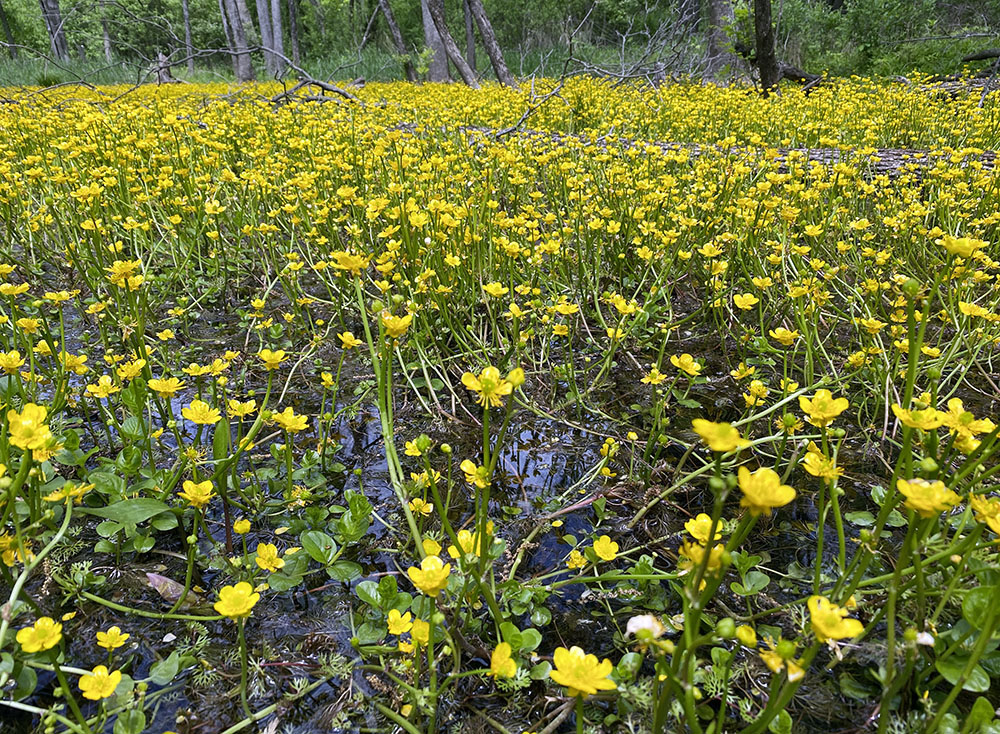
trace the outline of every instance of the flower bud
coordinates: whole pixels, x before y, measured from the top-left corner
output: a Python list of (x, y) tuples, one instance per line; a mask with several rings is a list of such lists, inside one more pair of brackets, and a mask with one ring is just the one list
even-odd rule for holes
[(718, 636), (723, 639), (733, 639), (736, 635), (736, 628), (734, 620), (730, 617), (723, 617), (716, 624), (715, 631)]

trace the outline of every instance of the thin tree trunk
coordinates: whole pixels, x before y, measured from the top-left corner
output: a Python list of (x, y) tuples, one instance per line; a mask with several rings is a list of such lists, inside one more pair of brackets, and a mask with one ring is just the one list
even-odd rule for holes
[(470, 3), (470, 0), (463, 0), (463, 7), (465, 24), (466, 40), (466, 58), (467, 62), (472, 69), (477, 69), (476, 54), (475, 29), (475, 24)]
[(188, 0), (182, 0), (182, 13), (184, 26), (185, 42), (187, 61), (187, 69), (189, 74), (194, 74), (194, 52), (192, 40), (189, 5)]
[(475, 73), (467, 63), (450, 32), (446, 23), (443, 0), (427, 0), (427, 7), (443, 44), (448, 57), (454, 65), (465, 83), (469, 86), (478, 89), (479, 85)]
[(771, 90), (779, 83), (779, 73), (775, 45), (775, 33), (771, 18), (771, 0), (754, 0), (754, 18), (756, 53), (756, 57), (763, 95), (767, 97)]
[(734, 11), (730, 0), (707, 0), (708, 22), (707, 32), (708, 66), (707, 71), (709, 75), (714, 75), (725, 66), (732, 63), (734, 59), (731, 49), (731, 43), (726, 28), (734, 22)]
[(256, 8), (261, 39), (261, 43), (265, 50), (263, 53), (266, 71), (269, 77), (275, 74), (274, 56), (269, 50), (273, 48), (272, 41), (271, 19), (268, 0), (256, 0)]
[(112, 54), (112, 45), (107, 18), (102, 16), (101, 20), (103, 43), (103, 47), (106, 63), (110, 65), (113, 61)]
[(240, 0), (225, 0), (225, 6), (232, 32), (233, 42), (234, 69), (238, 83), (242, 83), (254, 80), (255, 76), (251, 60), (244, 22), (239, 9), (240, 4), (246, 5)]
[(69, 61), (69, 53), (65, 33), (63, 29), (60, 9), (58, 0), (39, 0), (43, 17), (50, 39), (50, 46), (53, 56), (62, 61)]
[(502, 84), (514, 87), (517, 83), (506, 64), (491, 24), (480, 0), (468, 0), (473, 15), (477, 24), (484, 47), (498, 79)]
[(378, 0), (378, 5), (386, 21), (397, 54), (401, 57), (407, 79), (411, 82), (417, 82), (417, 75), (409, 55), (399, 27), (394, 16), (389, 0)]
[(281, 76), (285, 70), (285, 60), (280, 57), (284, 55), (282, 18), (281, 5), (281, 0), (271, 0), (272, 40), (273, 48), (277, 54), (282, 54), (275, 57), (275, 71), (277, 76)]
[(301, 50), (299, 34), (299, 21), (298, 0), (287, 0), (288, 13), (289, 17), (289, 33), (291, 46), (292, 60), (296, 66), (301, 66)]
[(431, 52), (428, 69), (428, 81), (435, 82), (444, 82), (449, 80), (448, 67), (448, 56), (441, 37), (438, 31), (429, 6), (431, 0), (421, 0), (422, 21), (424, 29), (425, 43)]
[(18, 59), (18, 53), (10, 24), (5, 10), (3, 6), (2, 0), (0, 0), (0, 28), (2, 28), (6, 42), (9, 55), (11, 59)]
[(239, 71), (238, 59), (234, 52), (235, 46), (232, 30), (227, 17), (227, 10), (225, 4), (225, 0), (218, 0), (224, 35), (228, 49), (230, 50), (230, 54), (234, 69), (234, 75), (238, 75)]

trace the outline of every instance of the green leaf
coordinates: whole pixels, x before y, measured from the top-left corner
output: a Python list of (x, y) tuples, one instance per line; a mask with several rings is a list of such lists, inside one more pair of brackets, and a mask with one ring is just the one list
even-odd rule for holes
[(375, 609), (381, 609), (382, 598), (377, 583), (371, 580), (366, 580), (359, 583), (356, 588), (356, 593), (359, 599)]
[(529, 671), (529, 677), (533, 680), (545, 680), (549, 675), (552, 669), (551, 664), (546, 661), (537, 664)]
[(349, 582), (358, 578), (362, 575), (363, 571), (362, 567), (356, 563), (348, 561), (338, 561), (327, 568), (328, 575), (333, 579), (343, 582)]
[(141, 734), (146, 725), (146, 718), (143, 712), (137, 709), (131, 709), (120, 713), (113, 727), (113, 734)]
[[(953, 685), (957, 684), (968, 662), (968, 658), (954, 655), (943, 660), (938, 660), (935, 664), (935, 668), (944, 679)], [(963, 686), (963, 690), (980, 693), (988, 691), (990, 687), (990, 679), (981, 666), (977, 665), (973, 668)]]
[(136, 525), (164, 512), (168, 512), (172, 509), (163, 502), (150, 498), (135, 498), (120, 501), (103, 508), (81, 508), (80, 511), (127, 525)]
[(989, 615), (997, 589), (981, 586), (967, 592), (962, 603), (963, 618), (973, 627), (981, 630)]
[(149, 681), (158, 686), (164, 686), (170, 683), (177, 675), (181, 667), (181, 655), (179, 651), (175, 650), (166, 658), (152, 665), (150, 669)]
[(299, 539), (304, 550), (315, 560), (324, 565), (328, 565), (332, 563), (337, 553), (337, 546), (333, 538), (320, 531), (306, 531), (300, 535)]
[(855, 512), (847, 512), (844, 516), (847, 520), (853, 524), (864, 527), (868, 527), (875, 524), (875, 517), (871, 512), (865, 511), (857, 511)]
[(790, 715), (787, 711), (783, 710), (768, 724), (768, 730), (773, 734), (791, 734), (792, 728), (792, 720)]
[(276, 572), (269, 575), (267, 580), (270, 589), (279, 592), (287, 591), (296, 587), (302, 582), (303, 576), (299, 575), (290, 575), (283, 572)]
[(978, 697), (975, 702), (967, 718), (964, 726), (964, 730), (969, 731), (981, 730), (993, 721), (995, 714), (994, 708), (990, 701), (984, 697)]

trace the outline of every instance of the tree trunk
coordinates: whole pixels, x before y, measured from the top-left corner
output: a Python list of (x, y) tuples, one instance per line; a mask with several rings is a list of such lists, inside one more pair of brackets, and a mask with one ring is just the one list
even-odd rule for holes
[(478, 89), (479, 85), (475, 73), (467, 63), (450, 32), (446, 23), (443, 0), (426, 0), (429, 12), (442, 42), (448, 57), (454, 65), (465, 83), (469, 86)]
[(449, 80), (448, 67), (448, 56), (442, 40), (430, 10), (430, 0), (421, 0), (421, 7), (425, 41), (426, 46), (430, 49), (431, 53), (428, 70), (428, 80), (432, 82), (445, 82)]
[(235, 47), (235, 41), (233, 37), (232, 30), (228, 21), (227, 12), (225, 5), (225, 0), (218, 0), (224, 35), (234, 68), (234, 74), (238, 73), (237, 57), (232, 52)]
[(399, 27), (394, 16), (389, 0), (378, 0), (378, 5), (385, 19), (391, 35), (394, 46), (398, 55), (402, 58), (405, 72), (408, 81), (413, 82), (417, 82), (417, 75), (411, 60)]
[(276, 53), (282, 55), (275, 57), (275, 72), (277, 76), (281, 76), (284, 72), (286, 67), (284, 59), (280, 57), (284, 55), (283, 36), (281, 5), (281, 0), (271, 0), (271, 15), (272, 47)]
[(50, 40), (50, 48), (54, 57), (62, 61), (69, 61), (69, 52), (61, 17), (60, 9), (58, 0), (39, 0), (44, 21)]
[(18, 58), (18, 53), (10, 24), (5, 10), (3, 6), (2, 0), (0, 0), (0, 28), (2, 28), (6, 42), (9, 55), (12, 60)]
[(517, 82), (507, 67), (491, 24), (485, 12), (481, 0), (468, 0), (471, 10), (476, 22), (485, 49), (498, 79), (502, 84), (513, 87), (517, 86)]
[(779, 70), (776, 56), (775, 43), (775, 33), (771, 18), (771, 0), (754, 0), (754, 17), (756, 57), (763, 95), (767, 97), (771, 90), (779, 83)]
[(707, 0), (708, 20), (707, 37), (708, 59), (708, 66), (707, 71), (709, 75), (716, 75), (725, 65), (733, 63), (734, 57), (730, 47), (731, 43), (725, 28), (734, 22), (734, 11), (730, 0)]
[(187, 69), (189, 74), (194, 74), (194, 50), (192, 40), (189, 5), (188, 0), (182, 0), (182, 13), (184, 26), (185, 48), (187, 59)]
[(113, 63), (112, 52), (112, 46), (108, 22), (106, 17), (102, 17), (101, 20), (103, 44), (104, 55), (107, 64), (109, 65)]
[(472, 69), (477, 69), (476, 54), (475, 31), (475, 24), (470, 4), (470, 0), (464, 0), (463, 5), (466, 36), (466, 56), (467, 62)]
[(242, 0), (224, 0), (226, 13), (232, 33), (233, 44), (231, 48), (234, 61), (234, 70), (237, 82), (242, 83), (254, 80), (255, 76), (251, 60), (245, 27), (238, 5)]
[(301, 66), (301, 50), (299, 34), (299, 23), (298, 0), (287, 0), (288, 13), (289, 17), (289, 32), (291, 47), (292, 61), (297, 66)]
[(270, 76), (275, 75), (275, 67), (273, 54), (269, 50), (273, 48), (271, 33), (271, 18), (268, 0), (256, 0), (256, 8), (260, 35), (261, 37), (261, 44), (264, 49), (263, 54), (266, 73)]

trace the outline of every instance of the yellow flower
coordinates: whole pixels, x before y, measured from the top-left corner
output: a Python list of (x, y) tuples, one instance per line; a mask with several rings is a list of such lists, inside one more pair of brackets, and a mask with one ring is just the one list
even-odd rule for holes
[(245, 518), (240, 518), (234, 522), (233, 527), (234, 532), (239, 535), (243, 535), (249, 532), (251, 528), (251, 522)]
[(85, 698), (96, 701), (108, 698), (113, 695), (122, 678), (122, 674), (118, 669), (109, 673), (106, 666), (98, 665), (89, 673), (81, 676), (78, 685)]
[(837, 466), (832, 458), (827, 457), (818, 450), (812, 443), (802, 463), (803, 468), (811, 475), (819, 478), (830, 479), (835, 479), (843, 474), (843, 470)]
[(472, 372), (465, 372), (462, 377), (462, 384), (471, 391), (478, 393), (477, 403), (485, 407), (500, 407), (503, 403), (503, 397), (511, 394), (513, 387), (510, 381), (501, 378), (499, 371), (496, 367), (490, 366), (484, 369), (477, 378)]
[(692, 424), (693, 429), (711, 450), (722, 453), (749, 446), (750, 442), (740, 436), (739, 431), (727, 422), (716, 423), (703, 419), (693, 419)]
[(21, 628), (17, 633), (16, 639), (25, 653), (32, 653), (44, 651), (50, 649), (59, 643), (61, 639), (62, 625), (47, 617), (41, 617), (30, 627)]
[(118, 626), (112, 626), (106, 632), (100, 631), (96, 632), (97, 645), (110, 651), (122, 647), (131, 636), (126, 633), (122, 633)]
[(500, 642), (491, 654), (490, 670), (487, 674), (496, 678), (513, 678), (517, 672), (517, 663), (511, 656), (512, 649), (509, 643), (505, 642)]
[(438, 556), (427, 556), (421, 562), (420, 568), (410, 567), (407, 572), (409, 577), (417, 589), (428, 596), (435, 597), (447, 586), (451, 568), (450, 564), (445, 564)]
[[(703, 545), (709, 542), (709, 534), (711, 530), (712, 522), (712, 517), (705, 513), (700, 513), (696, 516), (685, 523), (685, 528), (690, 535), (697, 541)], [(710, 540), (719, 540), (722, 536), (721, 529), (721, 522), (716, 527), (716, 535)]]
[(959, 495), (949, 488), (941, 481), (932, 481), (919, 479), (898, 479), (896, 489), (906, 498), (904, 503), (907, 508), (915, 511), (922, 517), (927, 518), (932, 517), (957, 505), (960, 501)]
[(405, 614), (401, 614), (398, 609), (391, 609), (388, 614), (388, 633), (398, 636), (410, 631), (413, 625), (411, 621), (412, 615), (408, 610)]
[(684, 541), (679, 550), (678, 568), (685, 573), (693, 569), (699, 568), (704, 561), (706, 552), (708, 553), (708, 559), (706, 567), (706, 573), (712, 575), (719, 571), (727, 561), (724, 546), (717, 543), (709, 552), (704, 544)]
[(410, 510), (418, 515), (429, 516), (433, 511), (433, 503), (427, 502), (420, 498), (415, 498), (408, 503), (408, 505)]
[(428, 622), (420, 619), (414, 619), (411, 630), (411, 637), (415, 644), (426, 646), (430, 639), (430, 626)]
[(227, 413), (230, 417), (243, 418), (256, 410), (256, 400), (251, 400), (242, 402), (236, 399), (229, 399), (227, 403)]
[(987, 525), (995, 534), (1000, 535), (1000, 499), (994, 498), (988, 498), (978, 495), (971, 495), (969, 499), (970, 504), (975, 512), (978, 521)]
[(233, 619), (248, 617), (252, 609), (260, 598), (260, 594), (254, 591), (250, 584), (246, 582), (240, 582), (233, 586), (223, 586), (219, 593), (219, 600), (213, 605), (216, 612), (223, 616)]
[(816, 427), (824, 427), (830, 423), (845, 410), (849, 407), (849, 400), (843, 397), (834, 399), (831, 392), (826, 389), (819, 389), (811, 399), (804, 396), (799, 397), (800, 409), (808, 415), (807, 421)]
[(489, 295), (495, 298), (499, 298), (505, 295), (509, 292), (507, 288), (500, 283), (496, 282), (492, 282), (482, 286), (482, 289)]
[(333, 262), (335, 269), (347, 271), (354, 276), (360, 276), (362, 270), (368, 267), (370, 259), (362, 255), (353, 254), (345, 251), (338, 251), (332, 253)]
[(785, 346), (791, 346), (799, 336), (799, 334), (796, 329), (791, 331), (782, 327), (775, 329), (769, 330), (769, 336), (780, 343)]
[(618, 686), (608, 677), (614, 667), (609, 659), (599, 662), (596, 656), (586, 653), (579, 647), (574, 646), (569, 649), (558, 647), (553, 654), (554, 667), (549, 676), (556, 683), (567, 687), (567, 695), (585, 697), (596, 693), (601, 690), (614, 690)]
[(992, 432), (996, 426), (990, 419), (976, 419), (972, 413), (965, 410), (961, 399), (953, 398), (948, 401), (948, 411), (942, 415), (943, 423), (951, 432), (959, 437), (968, 439), (980, 434)]
[(945, 416), (939, 411), (934, 408), (929, 408), (921, 410), (903, 410), (900, 405), (894, 403), (891, 407), (892, 411), (904, 426), (919, 429), (925, 431), (931, 431), (943, 425)]
[(588, 564), (586, 558), (578, 549), (573, 549), (570, 553), (567, 559), (566, 563), (568, 570), (574, 570), (582, 568)]
[(945, 248), (948, 253), (966, 259), (972, 257), (976, 251), (984, 247), (987, 243), (983, 241), (967, 237), (955, 237), (951, 235), (946, 235), (934, 242), (939, 245)]
[(262, 349), (257, 355), (263, 363), (266, 370), (271, 371), (276, 370), (280, 367), (281, 363), (287, 359), (286, 351), (282, 350), (273, 351), (269, 349)]
[(690, 354), (685, 353), (679, 356), (675, 355), (670, 357), (670, 361), (673, 366), (691, 376), (697, 376), (703, 370), (702, 365), (697, 362)]
[(796, 490), (788, 485), (781, 484), (780, 476), (770, 468), (762, 467), (751, 473), (746, 467), (740, 466), (738, 472), (738, 482), (743, 496), (740, 503), (742, 507), (747, 507), (751, 515), (756, 516), (761, 514), (770, 515), (772, 509), (786, 505), (796, 498)]
[(832, 603), (825, 597), (813, 594), (808, 601), (812, 628), (817, 638), (821, 642), (857, 637), (864, 631), (864, 625), (858, 620), (847, 617), (849, 611)]
[(109, 375), (102, 375), (96, 384), (87, 385), (86, 390), (89, 394), (99, 399), (105, 399), (121, 390), (120, 386), (116, 385)]
[(744, 294), (738, 294), (734, 296), (734, 303), (740, 310), (750, 310), (760, 301), (757, 297), (750, 293), (746, 293)]
[(342, 349), (349, 350), (357, 347), (362, 344), (361, 340), (355, 337), (351, 331), (346, 331), (337, 335), (341, 343)]
[(602, 535), (593, 545), (593, 549), (598, 557), (605, 561), (611, 561), (616, 558), (619, 548), (619, 544), (611, 540), (608, 535)]
[(25, 365), (25, 360), (17, 350), (13, 350), (5, 353), (0, 352), (0, 368), (7, 374), (13, 374), (17, 373), (21, 366)]
[(211, 480), (207, 480), (197, 483), (186, 479), (183, 483), (183, 491), (179, 492), (179, 496), (186, 500), (192, 506), (198, 508), (204, 508), (214, 495), (213, 488), (213, 484)]
[(47, 408), (32, 403), (28, 403), (23, 406), (21, 411), (9, 410), (7, 416), (9, 427), (9, 440), (15, 447), (25, 450), (39, 451), (45, 448), (53, 437), (48, 426), (45, 422), (47, 417)]
[(284, 567), (285, 561), (279, 555), (277, 547), (273, 544), (258, 543), (256, 550), (256, 556), (255, 561), (257, 566), (262, 569), (269, 572), (274, 572)]
[(381, 322), (388, 336), (392, 338), (397, 338), (401, 337), (405, 334), (412, 322), (413, 314), (409, 312), (404, 316), (400, 317), (394, 315), (387, 311), (384, 311), (381, 316)]
[(168, 378), (155, 378), (148, 381), (148, 386), (162, 398), (169, 398), (176, 394), (181, 389), (184, 387), (184, 383), (174, 377)]
[(467, 482), (481, 489), (485, 488), (489, 484), (488, 475), (489, 471), (487, 466), (478, 466), (470, 460), (466, 459), (461, 462), (460, 467), (465, 476)]
[(425, 555), (438, 555), (441, 553), (442, 547), (439, 542), (438, 542), (432, 538), (426, 537), (422, 541), (422, 547)]
[(210, 406), (204, 401), (196, 399), (191, 402), (189, 406), (182, 409), (182, 416), (186, 419), (198, 425), (213, 425), (217, 423), (221, 420), (221, 412), (217, 409)]
[(644, 384), (659, 385), (666, 380), (666, 375), (660, 372), (656, 367), (652, 367), (649, 373), (647, 373), (640, 381)]
[(282, 412), (276, 412), (272, 414), (272, 420), (282, 428), (290, 433), (296, 433), (305, 429), (308, 424), (308, 416), (304, 415), (295, 414), (294, 409), (290, 406), (285, 408)]

